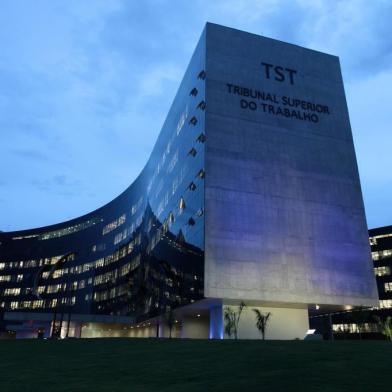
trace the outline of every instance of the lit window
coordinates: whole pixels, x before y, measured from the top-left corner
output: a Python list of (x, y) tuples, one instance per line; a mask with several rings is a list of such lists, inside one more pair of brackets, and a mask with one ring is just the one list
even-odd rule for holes
[(392, 237), (392, 233), (389, 233), (385, 234), (377, 235), (369, 238), (372, 240), (375, 240), (377, 244), (377, 239), (388, 238), (388, 237)]
[(205, 176), (205, 172), (202, 168), (198, 173), (197, 175), (198, 177), (203, 179)]
[(384, 284), (384, 288), (385, 292), (391, 292), (392, 290), (392, 282), (387, 282), (385, 283)]
[(186, 205), (185, 206), (185, 201), (183, 197), (180, 198), (179, 206), (180, 210), (181, 210), (185, 209)]
[(89, 220), (79, 224), (58, 230), (41, 234), (38, 239), (41, 240), (46, 240), (60, 237), (74, 233), (83, 230), (96, 224), (98, 220), (98, 218), (94, 218), (94, 219)]
[(375, 275), (377, 276), (381, 276), (390, 275), (390, 267), (388, 266), (380, 266), (382, 267), (378, 267), (374, 268)]
[(378, 251), (372, 252), (372, 259), (375, 261), (392, 256), (392, 249), (386, 249), (388, 250)]
[(380, 308), (392, 308), (392, 300), (390, 299), (388, 300), (381, 300), (379, 301), (380, 305)]
[(169, 224), (170, 224), (174, 223), (175, 219), (174, 214), (171, 212), (170, 211), (168, 218)]
[(117, 219), (110, 223), (105, 226), (104, 227), (102, 233), (104, 235), (112, 231), (123, 224), (125, 222), (126, 218), (125, 214), (123, 214)]
[(20, 293), (21, 289), (19, 288), (8, 288), (4, 290), (4, 296), (15, 296), (20, 295)]

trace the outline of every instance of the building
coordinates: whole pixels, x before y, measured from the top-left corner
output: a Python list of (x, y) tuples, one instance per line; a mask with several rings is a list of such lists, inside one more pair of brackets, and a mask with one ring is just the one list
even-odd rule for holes
[(76, 219), (48, 227), (0, 234), (0, 287), (3, 328), (21, 336), (35, 333), (73, 336), (168, 336), (224, 338), (224, 311), (228, 305), (235, 311), (243, 300), (248, 306), (241, 315), (240, 338), (259, 338), (252, 307), (273, 313), (266, 338), (303, 339), (308, 329), (308, 310), (340, 309), (360, 305), (374, 306), (378, 303), (357, 166), (339, 62), (337, 57), (256, 35), (208, 23), (199, 41), (149, 160), (140, 175), (126, 191), (102, 208)]
[(377, 228), (369, 230), (369, 236), (374, 266), (374, 271), (376, 278), (379, 296), (379, 309), (392, 309), (392, 278), (391, 274), (392, 266), (392, 226), (387, 226), (385, 227)]
[(383, 338), (378, 325), (378, 319), (385, 320), (388, 316), (392, 316), (392, 278), (391, 274), (392, 264), (392, 226), (369, 229), (369, 238), (374, 266), (374, 272), (377, 284), (379, 300), (377, 306), (361, 309), (349, 309), (345, 311), (332, 312), (328, 314), (313, 314), (311, 317), (311, 323), (314, 328), (324, 331), (324, 335), (329, 335), (325, 323), (325, 316), (330, 317), (332, 328), (335, 338), (342, 339), (348, 339), (357, 338), (360, 331), (363, 338), (377, 339)]

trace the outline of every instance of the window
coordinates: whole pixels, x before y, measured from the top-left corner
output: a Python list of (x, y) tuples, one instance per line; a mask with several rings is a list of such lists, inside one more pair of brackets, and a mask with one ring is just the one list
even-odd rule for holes
[(98, 222), (98, 218), (93, 218), (95, 219), (88, 220), (85, 222), (81, 223), (58, 230), (45, 233), (41, 234), (38, 239), (41, 240), (47, 240), (52, 238), (56, 238), (71, 234), (85, 229), (94, 225)]
[(199, 217), (203, 216), (204, 212), (203, 208), (200, 208), (197, 212), (197, 216)]
[(195, 148), (192, 148), (188, 153), (188, 155), (190, 155), (194, 157), (196, 156), (197, 152)]
[(375, 261), (392, 256), (392, 249), (386, 249), (388, 250), (378, 251), (372, 252), (372, 259)]
[(392, 300), (390, 299), (388, 300), (381, 300), (379, 301), (380, 305), (380, 308), (392, 308)]
[(4, 290), (4, 296), (15, 296), (20, 295), (20, 293), (21, 289), (19, 288), (8, 288)]
[(181, 210), (185, 209), (186, 205), (185, 206), (185, 201), (183, 197), (181, 197), (180, 200), (179, 205), (179, 209)]
[(197, 106), (198, 109), (205, 110), (206, 106), (206, 103), (203, 99)]
[(104, 227), (102, 233), (103, 235), (107, 234), (123, 224), (124, 223), (126, 219), (126, 215), (124, 214), (117, 219), (110, 223), (105, 226)]
[(174, 214), (171, 212), (170, 212), (168, 217), (168, 221), (170, 225), (171, 224), (174, 223), (175, 219)]
[(170, 173), (174, 168), (178, 161), (178, 149), (173, 156), (171, 160), (168, 165), (167, 172)]
[(197, 177), (204, 179), (205, 175), (205, 171), (202, 169), (198, 172)]
[(198, 75), (198, 79), (204, 80), (206, 77), (206, 73), (203, 69)]
[(201, 133), (196, 140), (196, 141), (200, 143), (204, 143), (206, 141), (206, 137), (204, 133)]
[(190, 95), (193, 96), (197, 96), (198, 92), (199, 91), (195, 88), (193, 88), (190, 92), (189, 96)]
[(196, 117), (194, 116), (189, 120), (189, 124), (196, 126), (194, 125), (196, 125), (198, 121)]
[(392, 290), (392, 282), (387, 282), (385, 283), (384, 284), (384, 288), (385, 292), (391, 292)]
[(196, 190), (197, 187), (196, 186), (194, 182), (191, 182), (188, 187), (188, 189), (192, 191)]
[(176, 132), (178, 136), (183, 127), (188, 116), (188, 106), (186, 106), (184, 111), (181, 115), (179, 120), (177, 124), (176, 131)]
[(380, 266), (382, 267), (378, 267), (374, 268), (375, 275), (377, 276), (381, 276), (390, 275), (390, 267), (388, 266)]
[[(392, 237), (392, 233), (386, 233), (388, 234), (375, 235), (377, 236), (370, 237), (370, 241), (372, 245), (375, 244), (377, 244), (377, 239), (388, 238), (388, 237)], [(373, 242), (375, 243), (372, 243)]]

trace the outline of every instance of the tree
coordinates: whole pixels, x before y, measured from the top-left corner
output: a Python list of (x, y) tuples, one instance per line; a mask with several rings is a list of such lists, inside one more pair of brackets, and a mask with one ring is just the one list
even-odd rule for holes
[(238, 311), (236, 311), (232, 308), (228, 306), (225, 307), (224, 312), (225, 329), (225, 333), (231, 338), (232, 334), (236, 340), (238, 337), (238, 328), (241, 315), (241, 314), (243, 310), (246, 306), (246, 304), (242, 301), (239, 306), (239, 307)]
[(380, 317), (376, 316), (373, 318), (375, 318), (377, 322), (380, 329), (380, 332), (390, 341), (392, 341), (392, 317), (390, 316), (389, 316), (383, 321)]
[(170, 307), (170, 309), (165, 315), (165, 320), (169, 329), (169, 338), (173, 337), (172, 336), (172, 330), (174, 326), (176, 319), (175, 320), (175, 315), (172, 309)]
[(262, 340), (265, 340), (265, 334), (267, 327), (269, 321), (272, 314), (271, 312), (263, 313), (258, 309), (254, 308), (253, 311), (255, 312), (256, 316), (256, 326), (259, 331), (262, 335)]

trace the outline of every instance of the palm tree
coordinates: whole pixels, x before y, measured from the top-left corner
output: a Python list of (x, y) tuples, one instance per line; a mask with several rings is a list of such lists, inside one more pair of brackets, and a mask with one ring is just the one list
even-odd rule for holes
[(238, 312), (237, 312), (230, 307), (229, 306), (225, 307), (224, 312), (225, 328), (225, 332), (230, 338), (233, 334), (235, 339), (239, 338), (238, 337), (238, 328), (241, 315), (241, 314), (243, 310), (246, 306), (246, 304), (242, 301), (240, 304)]
[(171, 307), (170, 309), (165, 315), (166, 322), (169, 329), (169, 338), (172, 338), (172, 332), (174, 325), (176, 321), (175, 319), (175, 315)]
[(387, 317), (385, 321), (381, 320), (380, 317), (376, 316), (375, 317), (375, 318), (377, 321), (380, 328), (381, 333), (386, 336), (389, 341), (392, 341), (392, 317), (390, 316)]
[(265, 340), (265, 334), (267, 327), (267, 325), (272, 314), (271, 312), (263, 313), (258, 309), (253, 309), (256, 315), (256, 326), (262, 335), (262, 340)]

